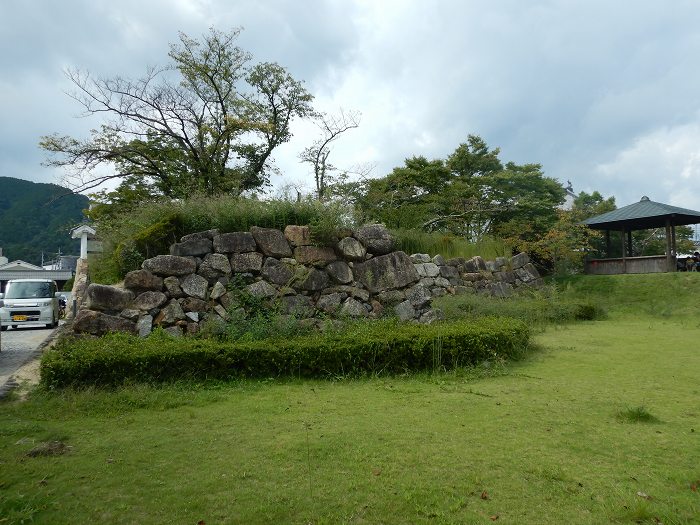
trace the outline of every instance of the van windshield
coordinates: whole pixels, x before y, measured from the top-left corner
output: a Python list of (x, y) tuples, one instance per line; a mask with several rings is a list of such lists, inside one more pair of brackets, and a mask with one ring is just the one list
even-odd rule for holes
[(17, 299), (40, 298), (51, 298), (51, 283), (47, 282), (10, 282), (6, 291), (5, 299)]

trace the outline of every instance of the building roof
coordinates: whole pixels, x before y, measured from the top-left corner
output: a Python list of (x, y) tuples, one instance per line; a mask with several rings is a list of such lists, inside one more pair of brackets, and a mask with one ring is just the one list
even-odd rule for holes
[(666, 227), (667, 218), (671, 224), (676, 226), (700, 223), (700, 212), (652, 201), (645, 195), (639, 202), (584, 220), (583, 223), (593, 229), (606, 230), (634, 230)]
[(20, 260), (17, 260), (0, 265), (0, 270), (42, 270), (42, 267)]
[(0, 270), (0, 281), (5, 281), (19, 279), (45, 279), (63, 281), (70, 279), (74, 274), (69, 270), (24, 270), (19, 268), (17, 269), (6, 269)]

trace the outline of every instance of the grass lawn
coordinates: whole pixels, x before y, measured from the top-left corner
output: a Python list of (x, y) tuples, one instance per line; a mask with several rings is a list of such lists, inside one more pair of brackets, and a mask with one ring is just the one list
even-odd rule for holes
[[(645, 299), (645, 278), (589, 278), (563, 283), (564, 292), (597, 300), (605, 295), (612, 306), (608, 320), (551, 327), (535, 337), (538, 347), (527, 360), (505, 366), (493, 365), (467, 371), (340, 381), (252, 381), (206, 385), (134, 386), (112, 391), (33, 393), (27, 401), (12, 400), (0, 404), (0, 523), (207, 523), (452, 523), (579, 524), (622, 523), (700, 524), (700, 474), (700, 319), (688, 303), (699, 294), (700, 274), (648, 281), (660, 294)], [(61, 455), (29, 457), (25, 454), (38, 444), (56, 439), (71, 447)], [(633, 302), (658, 301), (657, 308), (635, 309)]]

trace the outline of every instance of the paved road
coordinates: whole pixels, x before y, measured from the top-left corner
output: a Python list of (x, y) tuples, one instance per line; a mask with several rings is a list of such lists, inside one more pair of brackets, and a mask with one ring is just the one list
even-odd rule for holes
[(41, 325), (28, 325), (28, 326), (16, 329), (10, 328), (0, 334), (0, 399), (8, 388), (14, 387), (11, 377), (20, 367), (34, 358), (39, 356), (41, 352), (38, 347), (55, 331), (52, 329), (48, 329)]

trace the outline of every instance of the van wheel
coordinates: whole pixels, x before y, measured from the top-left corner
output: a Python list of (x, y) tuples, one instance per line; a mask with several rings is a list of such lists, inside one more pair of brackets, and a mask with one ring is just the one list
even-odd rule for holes
[(52, 322), (45, 325), (47, 329), (48, 328), (55, 328), (57, 322), (53, 316), (53, 313), (52, 316)]
[(12, 327), (12, 329), (17, 329), (17, 325), (11, 325)]
[(8, 328), (8, 326), (4, 325), (5, 326), (0, 326), (0, 331), (6, 331)]

